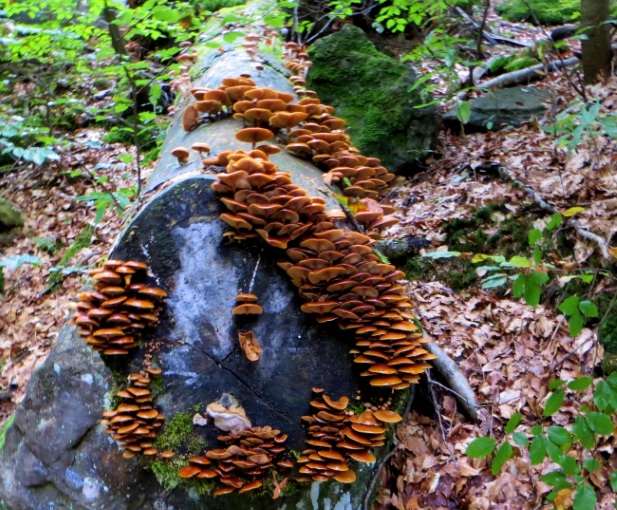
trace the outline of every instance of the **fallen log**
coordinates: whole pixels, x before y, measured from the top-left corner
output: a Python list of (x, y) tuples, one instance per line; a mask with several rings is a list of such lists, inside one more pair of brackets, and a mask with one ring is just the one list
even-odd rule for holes
[(504, 74), (476, 86), (480, 89), (486, 89), (503, 88), (521, 84), (525, 84), (543, 77), (549, 72), (562, 68), (573, 66), (581, 61), (576, 57), (573, 57), (563, 60), (554, 61), (547, 64), (540, 64), (532, 66), (528, 68)]

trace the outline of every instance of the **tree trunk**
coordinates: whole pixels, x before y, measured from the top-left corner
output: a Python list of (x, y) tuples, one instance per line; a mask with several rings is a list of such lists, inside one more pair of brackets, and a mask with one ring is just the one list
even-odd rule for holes
[(601, 79), (606, 80), (610, 76), (611, 70), (612, 49), (611, 47), (609, 26), (606, 24), (609, 14), (609, 0), (581, 0), (581, 15), (582, 25), (587, 28), (585, 31), (586, 39), (582, 41), (583, 66), (585, 83), (590, 84), (595, 83)]

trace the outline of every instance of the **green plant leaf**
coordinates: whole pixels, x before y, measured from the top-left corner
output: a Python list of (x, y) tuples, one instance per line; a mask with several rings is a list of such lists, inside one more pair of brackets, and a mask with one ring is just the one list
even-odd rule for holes
[(462, 124), (466, 124), (469, 122), (471, 115), (471, 108), (469, 102), (460, 102), (457, 107), (456, 115), (458, 119)]
[(596, 494), (594, 489), (587, 483), (583, 482), (578, 486), (575, 494), (573, 500), (573, 510), (593, 510), (596, 508), (597, 500)]
[(491, 471), (494, 477), (500, 472), (505, 462), (511, 458), (513, 454), (513, 449), (511, 445), (508, 441), (505, 441), (498, 449), (493, 459), (491, 467)]
[(535, 425), (530, 429), (530, 433), (534, 436), (537, 436), (541, 434), (543, 430), (542, 425)]
[(232, 43), (239, 38), (243, 37), (245, 33), (235, 31), (231, 31), (226, 33), (223, 37), (224, 42), (230, 44)]
[(571, 435), (564, 427), (556, 425), (552, 425), (547, 428), (547, 435), (550, 440), (556, 445), (561, 446), (571, 443)]
[(530, 245), (535, 245), (537, 241), (541, 239), (543, 235), (542, 231), (538, 229), (533, 229), (529, 232), (528, 237), (528, 241)]
[(602, 435), (609, 435), (613, 433), (616, 427), (610, 417), (603, 413), (597, 412), (588, 412), (584, 417), (590, 429), (597, 434)]
[(551, 394), (547, 400), (545, 408), (543, 412), (544, 417), (551, 416), (558, 411), (562, 404), (565, 397), (565, 391), (560, 389), (555, 391)]
[(524, 295), (526, 283), (527, 279), (525, 273), (520, 273), (514, 282), (512, 287), (513, 293), (513, 298), (519, 298)]
[(522, 419), (522, 415), (520, 413), (516, 413), (512, 415), (512, 416), (508, 421), (504, 429), (505, 434), (511, 434), (516, 428), (520, 423)]
[(576, 337), (582, 330), (584, 325), (585, 320), (581, 313), (577, 312), (571, 316), (568, 321), (569, 328), (569, 332), (572, 337)]
[(583, 315), (588, 318), (594, 318), (598, 317), (599, 313), (597, 307), (593, 302), (586, 300), (579, 302), (579, 308)]
[(582, 416), (577, 416), (574, 421), (572, 428), (572, 432), (574, 436), (581, 444), (585, 448), (590, 450), (594, 448), (595, 444), (595, 436), (591, 430)]
[(472, 458), (483, 458), (489, 455), (494, 451), (496, 444), (496, 440), (492, 438), (486, 437), (480, 437), (473, 440), (469, 445), (466, 450), (466, 455)]
[(567, 316), (570, 316), (576, 313), (578, 313), (578, 309), (580, 301), (579, 296), (574, 295), (567, 298), (559, 305), (558, 309)]
[(548, 387), (551, 391), (561, 387), (565, 384), (565, 381), (558, 379), (553, 379), (549, 381), (549, 383)]
[(617, 407), (617, 384), (611, 384), (612, 380), (617, 373), (613, 373), (604, 381), (599, 381), (596, 386), (593, 398), (594, 402), (600, 411), (605, 412), (613, 412)]
[(542, 476), (541, 479), (543, 482), (553, 487), (563, 487), (569, 485), (567, 478), (562, 471), (552, 471)]
[(590, 458), (585, 458), (583, 461), (583, 465), (586, 470), (590, 472), (594, 472), (600, 470), (602, 466), (600, 462), (596, 459), (592, 457), (588, 457)]
[(519, 446), (523, 448), (528, 448), (529, 446), (529, 441), (527, 437), (524, 433), (520, 432), (514, 432), (512, 438), (515, 443)]
[(576, 459), (569, 455), (563, 455), (559, 464), (562, 469), (564, 474), (570, 476), (576, 474), (580, 469)]
[(546, 442), (544, 437), (540, 435), (536, 435), (532, 441), (529, 452), (530, 457), (530, 461), (532, 465), (536, 465), (542, 463), (546, 455)]
[(521, 268), (528, 268), (532, 266), (532, 262), (527, 258), (526, 257), (518, 256), (514, 255), (516, 256), (512, 256), (508, 262), (508, 264), (514, 267)]
[(552, 230), (560, 226), (563, 222), (563, 218), (560, 213), (555, 213), (552, 217), (548, 224), (546, 225), (545, 230), (551, 231)]
[(524, 295), (525, 301), (529, 306), (535, 307), (539, 304), (541, 296), (541, 286), (534, 282), (528, 277), (526, 282)]
[(549, 281), (550, 277), (546, 274), (541, 272), (536, 271), (532, 271), (528, 276), (528, 280), (533, 282), (539, 285), (541, 285)]
[(561, 465), (564, 456), (563, 452), (560, 446), (556, 445), (552, 440), (547, 439), (545, 444), (547, 453), (549, 458), (554, 462)]
[(592, 384), (593, 380), (591, 377), (586, 376), (582, 376), (568, 383), (568, 388), (575, 391), (583, 391), (589, 387)]
[(617, 470), (615, 470), (611, 472), (610, 478), (610, 482), (611, 488), (613, 491), (613, 492), (617, 492)]

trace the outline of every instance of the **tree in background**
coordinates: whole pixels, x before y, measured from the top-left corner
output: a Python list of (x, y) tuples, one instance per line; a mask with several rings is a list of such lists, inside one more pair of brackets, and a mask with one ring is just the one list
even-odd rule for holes
[(582, 42), (582, 47), (584, 78), (586, 83), (590, 84), (595, 83), (601, 79), (606, 80), (611, 75), (612, 52), (610, 36), (610, 27), (607, 23), (609, 15), (609, 0), (581, 0), (581, 18), (582, 26), (586, 28), (584, 32), (586, 37)]

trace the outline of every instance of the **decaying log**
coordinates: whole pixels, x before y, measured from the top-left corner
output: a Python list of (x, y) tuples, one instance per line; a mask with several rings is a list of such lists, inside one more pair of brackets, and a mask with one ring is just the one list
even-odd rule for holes
[(528, 68), (504, 74), (498, 77), (478, 85), (479, 88), (484, 89), (502, 88), (530, 82), (544, 77), (547, 72), (553, 71), (558, 69), (575, 65), (580, 61), (577, 57), (572, 57), (567, 59), (552, 62), (548, 64), (538, 64)]

